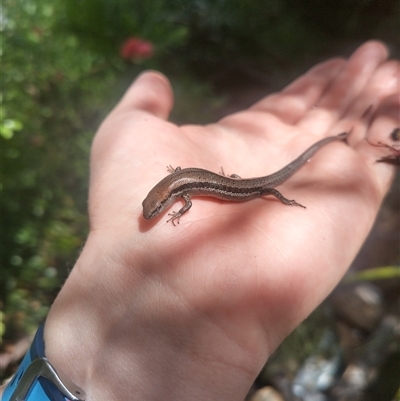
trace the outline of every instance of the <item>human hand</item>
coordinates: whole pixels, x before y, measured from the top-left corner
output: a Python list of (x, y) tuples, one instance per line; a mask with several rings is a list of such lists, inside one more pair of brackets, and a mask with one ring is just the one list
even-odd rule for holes
[[(365, 139), (384, 140), (399, 123), (399, 63), (389, 60), (382, 45), (372, 41), (358, 49), (349, 60), (335, 59), (319, 65), (280, 92), (265, 98), (249, 109), (207, 126), (177, 126), (166, 121), (173, 104), (171, 89), (165, 78), (155, 73), (142, 74), (100, 127), (93, 144), (89, 203), (90, 233), (82, 254), (50, 311), (45, 328), (46, 354), (54, 365), (86, 391), (88, 400), (158, 399), (213, 400), (242, 400), (267, 358), (279, 344), (327, 295), (343, 275), (369, 232), (394, 173), (394, 167), (375, 162), (383, 150), (372, 146)], [(318, 152), (309, 163), (279, 188), (283, 195), (305, 205), (306, 209), (285, 206), (270, 196), (243, 203), (217, 201), (209, 198), (194, 198), (192, 209), (183, 216), (178, 227), (165, 223), (166, 215), (151, 221), (143, 220), (141, 203), (148, 192), (166, 173), (165, 165), (205, 168), (217, 172), (222, 164), (227, 174), (236, 173), (243, 177), (267, 175), (284, 167), (318, 139), (350, 130), (349, 147), (340, 142), (329, 144)]]

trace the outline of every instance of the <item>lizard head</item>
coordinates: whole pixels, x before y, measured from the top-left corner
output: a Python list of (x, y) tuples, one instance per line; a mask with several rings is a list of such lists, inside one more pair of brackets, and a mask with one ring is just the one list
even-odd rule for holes
[(149, 193), (142, 203), (143, 209), (143, 216), (146, 220), (151, 219), (155, 217), (165, 210), (170, 204), (174, 202), (174, 197), (169, 195), (163, 191), (156, 187), (149, 192)]

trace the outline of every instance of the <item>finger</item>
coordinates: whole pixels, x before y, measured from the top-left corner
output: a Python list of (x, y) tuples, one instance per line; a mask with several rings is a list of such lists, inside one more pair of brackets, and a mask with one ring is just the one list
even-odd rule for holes
[(135, 110), (138, 110), (148, 112), (155, 116), (166, 120), (168, 118), (173, 106), (173, 92), (170, 84), (167, 78), (158, 72), (149, 71), (140, 75), (129, 88), (112, 113), (117, 113)]
[(137, 128), (140, 124), (147, 123), (151, 120), (156, 124), (166, 124), (162, 120), (167, 119), (173, 104), (173, 95), (171, 87), (168, 81), (162, 74), (154, 72), (145, 72), (138, 77), (130, 87), (117, 105), (102, 123), (94, 138), (91, 151), (91, 183), (95, 182), (97, 175), (95, 173), (104, 171), (104, 166), (107, 165), (109, 169), (118, 167), (115, 163), (107, 163), (107, 159), (114, 159), (118, 157), (120, 161), (131, 158), (131, 154), (125, 150), (133, 146), (141, 130)]
[(396, 93), (383, 100), (374, 114), (367, 133), (367, 140), (362, 140), (357, 143), (355, 147), (368, 166), (375, 172), (376, 182), (381, 194), (385, 193), (395, 173), (395, 169), (392, 165), (384, 163), (378, 163), (377, 160), (385, 156), (396, 157), (399, 149), (397, 141), (394, 141), (391, 135), (394, 129), (400, 127), (400, 94)]
[[(394, 129), (393, 124), (398, 125), (393, 121), (400, 118), (400, 112), (396, 111), (400, 85), (400, 65), (398, 61), (391, 60), (379, 66), (364, 88), (346, 111), (342, 119), (345, 125), (354, 127), (352, 135), (352, 139), (353, 143), (364, 139), (368, 134), (368, 140), (378, 142), (382, 142), (390, 140), (387, 133)], [(386, 120), (384, 125), (379, 124), (381, 130), (379, 134), (375, 130), (373, 137), (369, 131), (369, 127), (376, 118)]]
[(319, 64), (297, 79), (280, 92), (265, 98), (253, 105), (250, 109), (268, 112), (274, 114), (284, 122), (288, 124), (295, 124), (320, 98), (329, 84), (337, 75), (344, 64), (346, 60), (338, 59), (333, 59), (326, 62)]
[(378, 42), (368, 42), (356, 50), (345, 64), (340, 72), (330, 85), (317, 103), (315, 108), (309, 111), (300, 122), (300, 126), (306, 129), (316, 132), (325, 131), (340, 119), (346, 110), (350, 105), (356, 99), (378, 67), (387, 59), (388, 55), (386, 47), (382, 44)]
[(394, 129), (400, 127), (400, 94), (398, 93), (385, 99), (379, 106), (374, 115), (374, 117), (370, 125), (367, 136), (368, 141), (372, 143), (389, 143), (395, 141), (390, 136)]
[(335, 80), (332, 85), (317, 104), (318, 108), (325, 108), (335, 110), (342, 112), (347, 109), (350, 104), (364, 88), (375, 71), (388, 57), (388, 52), (386, 47), (382, 44), (378, 42), (368, 42), (357, 49), (351, 56), (345, 66)]

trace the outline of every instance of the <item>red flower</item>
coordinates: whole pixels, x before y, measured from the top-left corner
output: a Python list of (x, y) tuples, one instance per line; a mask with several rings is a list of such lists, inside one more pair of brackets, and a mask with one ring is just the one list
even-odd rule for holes
[(120, 55), (122, 58), (131, 60), (138, 59), (144, 59), (152, 57), (154, 53), (154, 48), (151, 42), (146, 41), (141, 39), (137, 37), (131, 37), (126, 40), (122, 45), (120, 51)]

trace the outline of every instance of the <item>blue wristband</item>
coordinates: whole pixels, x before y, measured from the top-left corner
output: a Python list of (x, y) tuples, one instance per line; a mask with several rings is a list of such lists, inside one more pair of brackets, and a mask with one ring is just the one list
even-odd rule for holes
[(43, 336), (44, 328), (44, 323), (39, 328), (35, 336), (31, 346), (14, 376), (5, 388), (1, 401), (83, 401), (85, 398), (85, 393), (81, 389), (65, 378), (61, 378), (45, 356), (45, 348)]

